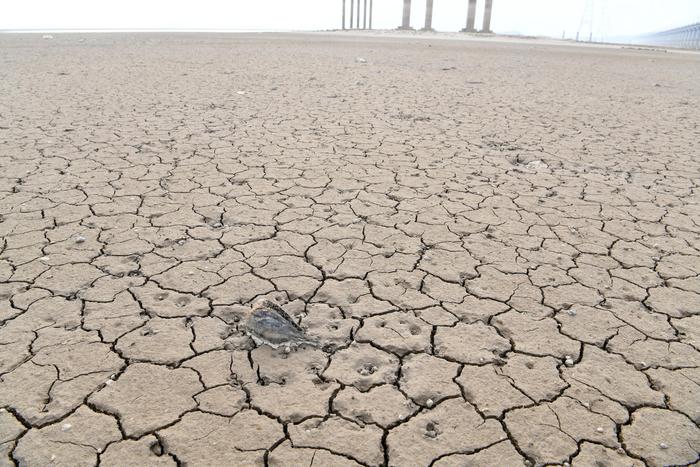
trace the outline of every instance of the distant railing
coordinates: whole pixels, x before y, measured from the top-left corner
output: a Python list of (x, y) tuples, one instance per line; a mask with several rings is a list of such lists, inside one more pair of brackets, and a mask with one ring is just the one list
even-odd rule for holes
[(700, 23), (696, 23), (685, 26), (676, 28), (669, 30), (642, 36), (640, 38), (644, 44), (692, 49), (696, 49), (700, 50)]

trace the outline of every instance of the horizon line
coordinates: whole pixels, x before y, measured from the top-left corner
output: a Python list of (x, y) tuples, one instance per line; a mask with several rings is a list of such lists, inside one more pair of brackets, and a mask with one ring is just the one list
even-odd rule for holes
[(296, 29), (249, 28), (233, 28), (229, 29), (215, 28), (32, 28), (4, 29), (0, 28), (0, 33), (73, 33), (77, 32), (84, 33), (117, 32), (231, 32), (235, 33), (254, 32), (303, 32), (324, 31), (317, 29), (310, 29), (306, 30)]

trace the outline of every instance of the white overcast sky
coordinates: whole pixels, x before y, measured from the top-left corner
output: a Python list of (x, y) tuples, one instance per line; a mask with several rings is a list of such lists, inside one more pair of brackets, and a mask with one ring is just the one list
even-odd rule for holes
[[(43, 30), (72, 29), (184, 29), (207, 30), (308, 30), (331, 29), (340, 27), (342, 0), (0, 0), (0, 30), (38, 29)], [(592, 28), (594, 37), (598, 39), (609, 39), (665, 29), (700, 21), (700, 0), (494, 0), (492, 30), (503, 33), (515, 33), (561, 37), (564, 32), (571, 38), (580, 27), (586, 3), (592, 4), (592, 21), (585, 21), (580, 34), (587, 36)], [(464, 27), (468, 0), (435, 0), (433, 26), (437, 30), (456, 31)], [(403, 0), (374, 0), (374, 28), (393, 29), (400, 23)], [(425, 0), (413, 0), (412, 27), (422, 27), (424, 18)], [(480, 24), (484, 0), (478, 0), (477, 26)]]

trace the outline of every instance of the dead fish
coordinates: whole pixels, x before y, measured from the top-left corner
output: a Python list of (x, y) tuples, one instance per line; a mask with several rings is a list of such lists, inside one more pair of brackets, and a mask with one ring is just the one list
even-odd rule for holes
[(306, 336), (304, 331), (278, 304), (271, 300), (267, 299), (261, 299), (254, 304), (250, 315), (245, 326), (246, 333), (254, 340), (257, 345), (265, 344), (276, 349), (280, 347), (289, 348), (304, 344), (312, 346), (318, 346), (319, 342), (314, 338)]

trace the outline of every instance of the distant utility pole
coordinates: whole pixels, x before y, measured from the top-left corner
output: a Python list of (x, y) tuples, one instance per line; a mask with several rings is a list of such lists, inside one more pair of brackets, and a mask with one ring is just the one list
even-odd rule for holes
[(603, 2), (600, 7), (600, 10), (598, 15), (599, 21), (597, 22), (598, 36), (599, 36), (598, 40), (601, 42), (605, 42), (607, 41), (610, 19), (608, 15), (606, 14), (607, 2)]
[(592, 41), (593, 28), (594, 4), (594, 0), (586, 0), (583, 11), (580, 24), (576, 35), (576, 39), (578, 42), (581, 32), (585, 32), (588, 28), (589, 36), (589, 42)]

